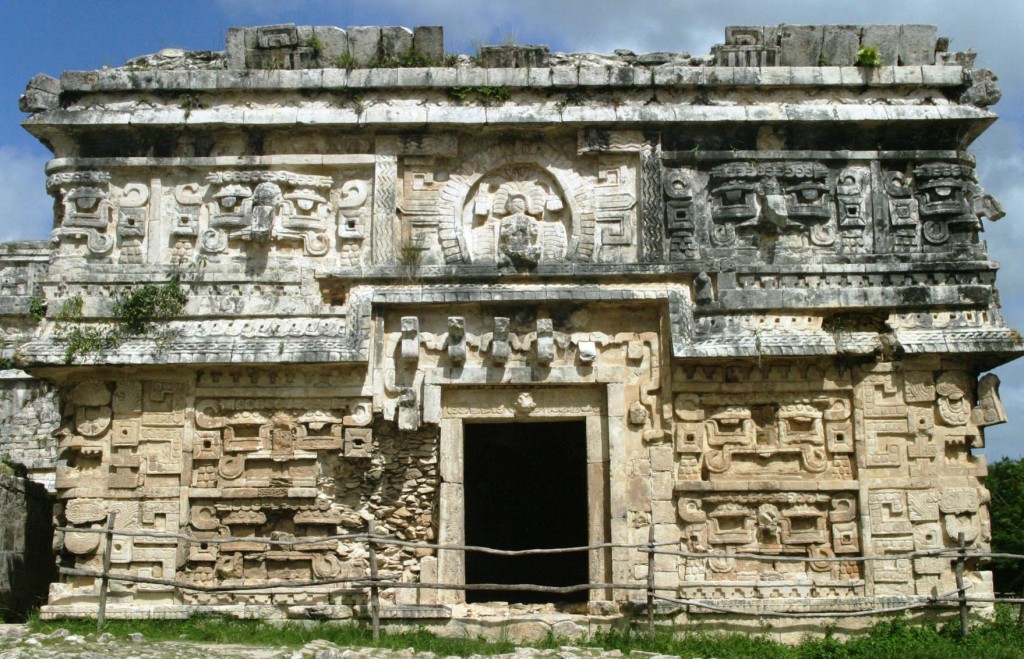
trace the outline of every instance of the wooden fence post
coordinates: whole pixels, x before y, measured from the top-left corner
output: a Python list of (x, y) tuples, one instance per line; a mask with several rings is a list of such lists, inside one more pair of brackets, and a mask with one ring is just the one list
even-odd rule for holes
[(375, 534), (375, 520), (368, 520), (368, 535), (371, 536), (368, 540), (368, 557), (370, 569), (371, 586), (370, 587), (370, 609), (372, 624), (372, 632), (374, 641), (379, 640), (380, 632), (380, 624), (379, 615), (380, 611), (379, 592), (379, 588), (377, 584), (378, 576), (376, 545), (372, 536)]
[(654, 618), (655, 555), (655, 528), (652, 520), (649, 531), (647, 570), (647, 625), (649, 634), (653, 634)]
[(117, 512), (109, 512), (107, 518), (107, 530), (104, 536), (105, 539), (102, 562), (102, 572), (100, 586), (99, 601), (97, 619), (97, 630), (101, 631), (105, 623), (105, 614), (108, 586), (108, 578), (111, 562), (111, 556), (113, 537), (113, 531)]
[(968, 608), (964, 578), (965, 556), (966, 547), (965, 540), (965, 534), (961, 531), (958, 535), (958, 542), (959, 548), (955, 571), (959, 602), (959, 612), (961, 636), (965, 638), (968, 634)]
[(1020, 595), (1022, 599), (1019, 605), (1018, 615), (1017, 620), (1017, 625), (1020, 627), (1024, 627), (1024, 588), (1023, 586)]

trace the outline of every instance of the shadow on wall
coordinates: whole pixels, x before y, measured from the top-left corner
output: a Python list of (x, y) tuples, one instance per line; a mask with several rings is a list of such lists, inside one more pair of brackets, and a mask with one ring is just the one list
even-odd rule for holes
[(24, 620), (27, 614), (45, 602), (49, 586), (57, 577), (56, 566), (52, 556), (53, 529), (52, 522), (52, 498), (43, 486), (27, 479), (0, 473), (0, 618), (5, 622), (16, 622)]

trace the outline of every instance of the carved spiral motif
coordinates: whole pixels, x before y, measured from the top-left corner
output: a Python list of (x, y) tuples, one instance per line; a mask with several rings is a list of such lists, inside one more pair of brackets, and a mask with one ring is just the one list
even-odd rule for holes
[(711, 231), (711, 241), (717, 246), (730, 246), (736, 243), (736, 233), (735, 229), (732, 225), (727, 224), (723, 225), (715, 225)]
[(209, 229), (204, 231), (201, 237), (200, 242), (202, 250), (207, 252), (216, 253), (223, 252), (227, 246), (227, 239), (225, 234), (215, 230)]
[(923, 224), (922, 230), (924, 238), (930, 243), (935, 244), (941, 244), (946, 242), (950, 236), (949, 228), (944, 222), (932, 221), (928, 221)]

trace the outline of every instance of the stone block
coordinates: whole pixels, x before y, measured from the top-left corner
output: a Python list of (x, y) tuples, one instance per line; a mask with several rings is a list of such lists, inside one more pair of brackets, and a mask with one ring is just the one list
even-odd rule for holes
[(899, 66), (894, 68), (894, 83), (898, 85), (917, 85), (923, 83), (923, 75), (921, 66)]
[(482, 68), (472, 67), (460, 67), (456, 69), (456, 78), (457, 86), (464, 87), (470, 87), (485, 86), (488, 84), (487, 79), (487, 70)]
[(671, 65), (665, 65), (653, 69), (653, 84), (659, 86), (694, 86), (704, 84), (706, 79), (707, 71), (706, 67), (695, 67)]
[(436, 88), (441, 87), (446, 88), (456, 86), (458, 68), (450, 67), (443, 68), (432, 68), (428, 69), (428, 84)]
[(348, 43), (348, 55), (357, 66), (365, 66), (380, 60), (382, 51), (381, 47), (382, 35), (381, 28), (374, 26), (361, 26), (359, 27), (349, 27), (347, 31)]
[(381, 57), (383, 61), (394, 60), (399, 60), (413, 49), (413, 32), (406, 27), (390, 26), (392, 27), (381, 27)]
[(345, 58), (349, 53), (348, 35), (345, 30), (331, 26), (317, 26), (312, 28), (312, 34), (321, 47), (318, 57), (320, 65), (326, 67), (334, 66), (340, 58)]
[(226, 41), (227, 66), (231, 69), (246, 69), (246, 28), (240, 28), (234, 27), (228, 29)]
[(40, 112), (55, 108), (59, 105), (59, 96), (37, 89), (29, 88), (19, 97), (19, 110), (23, 112), (33, 113)]
[(59, 79), (53, 77), (43, 73), (39, 73), (32, 77), (26, 87), (32, 89), (55, 95), (61, 93), (61, 83)]
[(63, 71), (60, 78), (60, 83), (63, 90), (84, 92), (87, 91), (93, 91), (96, 87), (100, 79), (99, 73), (95, 71)]
[(820, 25), (783, 25), (780, 30), (780, 66), (820, 66), (821, 62), (824, 28)]
[(962, 85), (964, 80), (963, 76), (963, 72), (959, 67), (951, 66), (921, 66), (923, 83), (927, 85), (942, 86), (950, 86), (957, 87)]
[(322, 71), (321, 83), (323, 88), (328, 90), (332, 89), (341, 90), (348, 88), (348, 71), (340, 68), (328, 68)]
[(671, 471), (675, 466), (673, 448), (671, 445), (658, 445), (650, 447), (651, 467), (653, 471)]
[(900, 43), (898, 57), (898, 64), (902, 66), (931, 65), (935, 63), (935, 56), (937, 37), (937, 28), (933, 25), (900, 25)]
[(899, 60), (900, 38), (900, 25), (863, 25), (860, 41), (860, 45), (866, 47), (874, 47), (878, 49), (881, 66), (896, 66)]
[(705, 71), (705, 84), (712, 85), (732, 85), (734, 81), (734, 67), (708, 67)]
[(491, 68), (486, 69), (487, 85), (493, 87), (526, 87), (529, 83), (529, 79), (530, 69), (516, 68)]
[(534, 68), (528, 69), (528, 86), (533, 87), (550, 87), (552, 83), (551, 69), (544, 67), (546, 68)]
[(854, 66), (857, 52), (860, 46), (861, 38), (861, 27), (854, 25), (824, 25), (823, 30), (823, 38), (820, 62), (824, 66)]
[(733, 84), (738, 85), (755, 85), (760, 84), (760, 73), (761, 69), (756, 67), (735, 67), (733, 74)]
[[(438, 565), (437, 558), (433, 556), (425, 556), (420, 561), (420, 583), (438, 583)], [(424, 605), (436, 605), (438, 602), (438, 591), (435, 589), (418, 589), (419, 599), (419, 604)]]
[(489, 45), (481, 47), (480, 63), (483, 67), (506, 68), (530, 68), (547, 66), (549, 53), (548, 47), (540, 45)]
[(445, 59), (445, 54), (443, 28), (442, 26), (416, 26), (413, 32), (413, 49), (430, 62), (438, 66), (442, 65)]
[(550, 68), (551, 74), (551, 85), (557, 86), (573, 87), (579, 85), (579, 72), (578, 67), (569, 65), (557, 65)]

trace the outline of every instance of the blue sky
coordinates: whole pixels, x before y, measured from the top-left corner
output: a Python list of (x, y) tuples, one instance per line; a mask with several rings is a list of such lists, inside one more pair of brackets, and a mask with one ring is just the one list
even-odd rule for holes
[[(1024, 27), (1024, 4), (1017, 0), (917, 0), (913, 2), (806, 0), (755, 3), (748, 0), (661, 0), (626, 3), (621, 0), (520, 0), (515, 2), (458, 0), (191, 0), (135, 2), (108, 0), (0, 0), (0, 23), (5, 34), (0, 46), (0, 209), (0, 240), (45, 238), (49, 231), (51, 203), (44, 190), (43, 166), (49, 153), (21, 128), (17, 100), (27, 81), (39, 71), (56, 76), (63, 70), (117, 66), (134, 57), (169, 47), (202, 50), (221, 50), (228, 27), (289, 22), (310, 25), (444, 25), (448, 52), (472, 52), (474, 43), (546, 43), (556, 50), (610, 52), (618, 47), (642, 51), (664, 50), (703, 53), (723, 38), (725, 25), (796, 23), (929, 23), (938, 25), (940, 34), (952, 38), (952, 50), (977, 49), (979, 66), (990, 68), (999, 76), (1004, 99), (994, 109), (1003, 117), (971, 147), (978, 158), (981, 183), (1006, 205), (1007, 217), (997, 223), (985, 223), (990, 256), (1004, 265), (998, 278), (1005, 316), (1010, 325), (1024, 331), (1024, 175), (1024, 68), (1021, 64), (1020, 30)], [(997, 369), (1012, 423), (987, 430), (989, 460), (1005, 455), (1024, 456), (1024, 442), (1017, 437), (1024, 421), (1024, 359)]]

